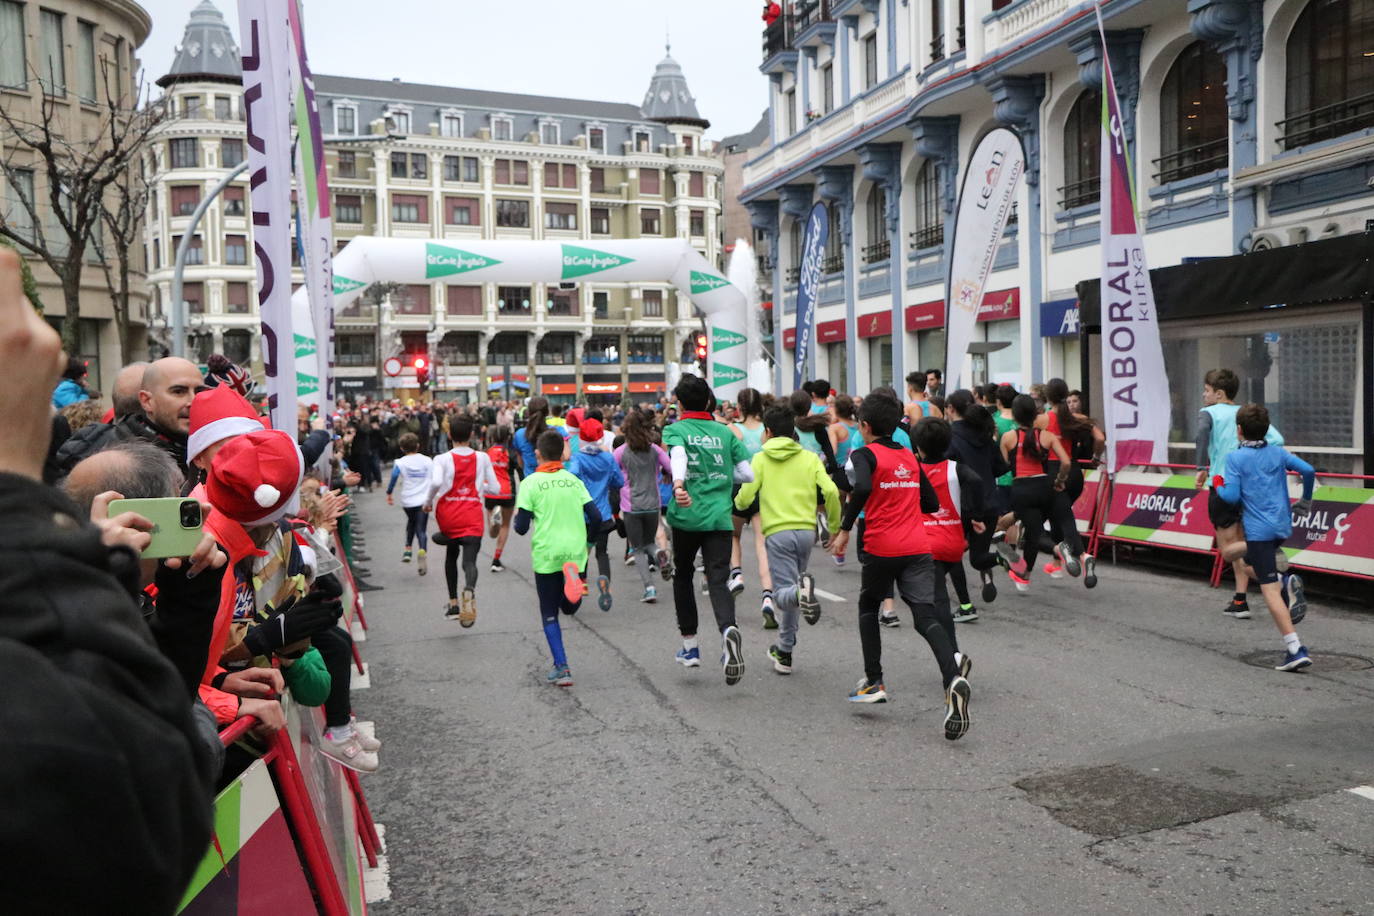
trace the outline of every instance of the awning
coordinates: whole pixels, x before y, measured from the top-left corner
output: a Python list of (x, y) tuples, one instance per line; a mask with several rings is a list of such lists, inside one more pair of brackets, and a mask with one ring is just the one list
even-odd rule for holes
[[(520, 379), (511, 379), (510, 384), (511, 388), (528, 391), (529, 387), (528, 382)], [(488, 390), (500, 390), (504, 388), (506, 383), (504, 379), (495, 379), (488, 382)]]

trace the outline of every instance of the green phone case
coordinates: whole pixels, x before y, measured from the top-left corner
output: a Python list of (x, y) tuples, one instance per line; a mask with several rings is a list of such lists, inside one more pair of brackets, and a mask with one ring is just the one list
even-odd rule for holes
[[(170, 498), (124, 499), (111, 501), (108, 514), (112, 518), (126, 512), (133, 512), (151, 521), (154, 525), (151, 542), (141, 556), (148, 559), (188, 556), (196, 549), (203, 537), (203, 522), (198, 501), (181, 497)], [(182, 506), (187, 503), (194, 506), (197, 523), (194, 528), (182, 527)]]

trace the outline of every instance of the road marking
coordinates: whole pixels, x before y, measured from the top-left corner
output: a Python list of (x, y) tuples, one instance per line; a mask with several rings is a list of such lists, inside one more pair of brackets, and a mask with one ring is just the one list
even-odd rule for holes
[(367, 638), (365, 628), (362, 626), (360, 621), (355, 619), (351, 622), (350, 632), (354, 642), (357, 643), (365, 642)]
[(1351, 793), (1360, 796), (1369, 800), (1374, 801), (1374, 786), (1358, 786), (1347, 790)]
[(379, 823), (375, 825), (381, 847), (377, 855), (377, 864), (375, 868), (367, 867), (365, 856), (363, 870), (365, 901), (370, 904), (388, 901), (392, 897), (389, 885), (389, 863), (384, 851), (386, 847), (385, 842), (385, 826)]
[(350, 660), (350, 667), (353, 672), (350, 685), (351, 690), (367, 689), (371, 686), (370, 679), (370, 668), (367, 662), (363, 662), (363, 671), (361, 674), (357, 673), (356, 667)]
[(814, 591), (817, 596), (832, 602), (845, 602), (847, 599), (843, 597), (818, 588), (814, 589)]

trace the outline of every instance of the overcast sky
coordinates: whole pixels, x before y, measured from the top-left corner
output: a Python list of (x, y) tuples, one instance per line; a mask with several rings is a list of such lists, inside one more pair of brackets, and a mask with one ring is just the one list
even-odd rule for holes
[[(315, 73), (384, 79), (396, 77), (412, 82), (640, 104), (664, 48), (665, 29), (671, 29), (672, 53), (682, 66), (701, 115), (711, 122), (711, 139), (750, 130), (767, 104), (767, 81), (757, 68), (761, 61), (762, 3), (757, 0), (463, 0), (447, 3), (418, 0), (306, 0), (306, 45)], [(137, 0), (153, 17), (153, 33), (138, 52), (151, 82), (166, 73), (196, 0)], [(214, 0), (238, 38), (236, 0)]]

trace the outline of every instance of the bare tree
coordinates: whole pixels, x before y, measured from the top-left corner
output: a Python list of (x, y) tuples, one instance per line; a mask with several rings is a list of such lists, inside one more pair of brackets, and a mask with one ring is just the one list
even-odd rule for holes
[(103, 239), (96, 237), (94, 247), (111, 301), (120, 349), (121, 366), (132, 360), (129, 332), (131, 289), (130, 282), (135, 264), (134, 260), (152, 188), (146, 173), (141, 167), (130, 170), (122, 179), (115, 182), (100, 203), (100, 219), (105, 231)]
[[(162, 103), (126, 107), (126, 97), (111, 84), (111, 61), (101, 57), (102, 97), (98, 120), (91, 129), (83, 129), (79, 106), (59, 104), (35, 68), (34, 81), (40, 85), (37, 112), (33, 120), (21, 106), (0, 105), (0, 121), (6, 133), (0, 158), (0, 172), (20, 209), (19, 217), (0, 209), (0, 234), (21, 251), (44, 262), (61, 284), (67, 319), (62, 326), (63, 349), (75, 353), (79, 342), (80, 298), (82, 275), (92, 243), (105, 259), (99, 234), (106, 221), (106, 199), (111, 189), (127, 179), (157, 126), (167, 118)], [(111, 255), (125, 264), (114, 272), (124, 274), (124, 312), (116, 315), (122, 350), (127, 359), (128, 246), (121, 238), (110, 238)], [(134, 103), (144, 95), (141, 79), (131, 95)], [(134, 226), (142, 213), (132, 213)], [(46, 198), (46, 209), (38, 206), (41, 198)]]

